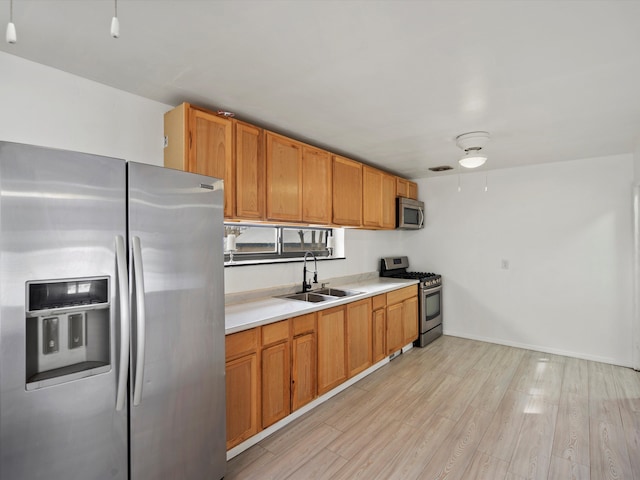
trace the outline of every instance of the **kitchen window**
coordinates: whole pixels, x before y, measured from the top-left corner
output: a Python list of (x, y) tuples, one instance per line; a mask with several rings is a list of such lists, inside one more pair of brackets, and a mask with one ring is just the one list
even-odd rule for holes
[(225, 264), (265, 263), (269, 261), (283, 261), (303, 258), (305, 252), (309, 251), (315, 254), (317, 258), (330, 257), (332, 253), (329, 248), (335, 243), (330, 239), (334, 234), (334, 229), (330, 228), (308, 227), (299, 227), (264, 225), (225, 223), (224, 228), (224, 252)]

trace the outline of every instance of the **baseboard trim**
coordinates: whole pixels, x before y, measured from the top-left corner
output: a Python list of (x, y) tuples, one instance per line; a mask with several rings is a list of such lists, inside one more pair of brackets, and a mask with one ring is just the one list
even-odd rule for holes
[(515, 342), (507, 340), (467, 334), (448, 330), (443, 334), (450, 336), (452, 336), (502, 345), (531, 350), (547, 353), (571, 357), (625, 367), (632, 368), (631, 365), (622, 363), (612, 358), (585, 354), (561, 349), (555, 349), (539, 345), (530, 344)]

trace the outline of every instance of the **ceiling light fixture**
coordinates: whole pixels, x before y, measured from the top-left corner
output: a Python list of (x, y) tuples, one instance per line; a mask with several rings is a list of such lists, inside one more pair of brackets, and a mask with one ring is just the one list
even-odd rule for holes
[(119, 38), (120, 30), (119, 26), (119, 22), (117, 12), (117, 0), (114, 0), (114, 17), (112, 18), (111, 25), (111, 36), (114, 38)]
[(460, 165), (466, 168), (475, 168), (484, 164), (487, 159), (487, 155), (481, 152), (482, 148), (488, 143), (490, 137), (489, 132), (479, 131), (460, 134), (456, 139), (456, 145), (460, 148), (464, 150), (465, 154), (459, 160)]
[(14, 44), (17, 42), (17, 38), (15, 26), (13, 22), (13, 0), (10, 0), (10, 11), (9, 22), (7, 26), (6, 33), (6, 42), (10, 44)]

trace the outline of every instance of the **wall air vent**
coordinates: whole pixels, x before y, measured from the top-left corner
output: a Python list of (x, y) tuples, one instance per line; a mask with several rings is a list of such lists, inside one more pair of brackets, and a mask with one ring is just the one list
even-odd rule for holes
[(454, 168), (452, 167), (447, 165), (443, 165), (441, 166), (433, 167), (429, 168), (430, 171), (437, 172), (441, 172), (451, 170)]

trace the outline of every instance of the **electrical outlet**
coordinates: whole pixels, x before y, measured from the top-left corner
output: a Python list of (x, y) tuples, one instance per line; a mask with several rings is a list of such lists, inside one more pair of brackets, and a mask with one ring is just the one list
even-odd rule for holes
[(505, 259), (502, 259), (501, 262), (501, 269), (508, 270), (509, 268), (509, 260)]
[(164, 148), (167, 148), (168, 146), (168, 136), (164, 136), (163, 143)]

